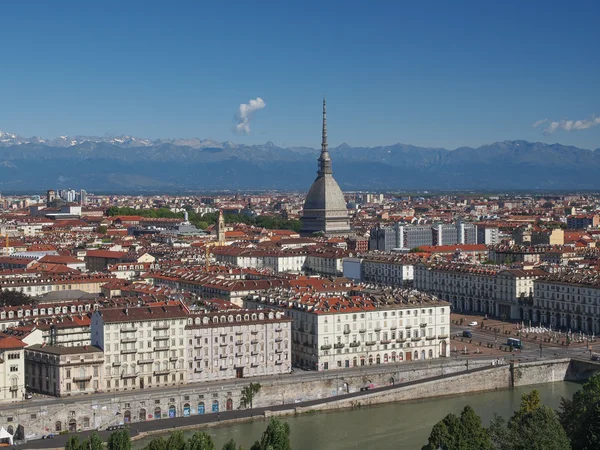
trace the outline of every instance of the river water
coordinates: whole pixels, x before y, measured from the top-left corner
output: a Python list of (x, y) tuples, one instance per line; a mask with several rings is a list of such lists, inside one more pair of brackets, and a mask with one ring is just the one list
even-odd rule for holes
[[(341, 450), (362, 449), (392, 450), (403, 449), (419, 449), (426, 443), (432, 426), (450, 412), (459, 414), (465, 405), (470, 404), (482, 418), (486, 426), (493, 417), (494, 412), (508, 419), (519, 406), (521, 395), (535, 388), (539, 391), (542, 403), (557, 410), (562, 396), (569, 397), (580, 388), (579, 384), (568, 382), (552, 383), (515, 389), (396, 403), (331, 412), (321, 412), (281, 418), (290, 423), (292, 448), (296, 450)], [(240, 445), (247, 449), (258, 439), (266, 427), (267, 420), (256, 421), (206, 429), (212, 436), (219, 450), (225, 442), (232, 438)], [(134, 442), (134, 449), (139, 449), (148, 443), (149, 439)], [(186, 435), (191, 435), (194, 431), (185, 431)]]

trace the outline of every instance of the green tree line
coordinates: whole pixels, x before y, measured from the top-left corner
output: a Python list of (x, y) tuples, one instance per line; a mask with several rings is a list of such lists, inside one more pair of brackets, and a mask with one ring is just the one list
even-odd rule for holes
[(536, 389), (522, 396), (520, 407), (507, 421), (496, 414), (488, 428), (483, 427), (481, 419), (470, 406), (466, 406), (459, 416), (449, 414), (433, 426), (427, 445), (423, 446), (421, 450), (600, 450), (600, 375), (596, 375), (586, 382), (580, 390), (575, 393), (571, 399), (562, 398), (559, 412), (541, 404), (539, 393)]
[[(242, 214), (225, 214), (224, 219), (226, 223), (240, 223), (270, 229), (283, 229), (299, 231), (301, 224), (299, 220), (292, 220), (286, 219), (280, 216), (270, 216), (264, 215), (254, 217)], [(149, 218), (184, 218), (184, 212), (176, 213), (167, 208), (149, 209), (142, 209), (140, 210), (128, 207), (120, 207), (112, 206), (107, 211), (107, 216), (134, 215)], [(187, 208), (189, 221), (198, 228), (203, 230), (212, 224), (216, 224), (218, 220), (218, 213), (212, 213), (198, 214), (190, 208)]]
[[(187, 439), (182, 431), (173, 431), (167, 439), (159, 437), (152, 440), (145, 446), (143, 450), (217, 450), (211, 436), (205, 432), (197, 432)], [(273, 418), (259, 439), (248, 450), (291, 450), (289, 424), (285, 423)], [(89, 438), (83, 441), (76, 435), (70, 436), (65, 446), (65, 450), (103, 450), (104, 444), (98, 433), (93, 432)], [(106, 450), (131, 450), (132, 446), (128, 431), (124, 429), (113, 432), (106, 443)], [(243, 446), (238, 446), (234, 439), (230, 439), (222, 448), (222, 450), (243, 450)]]

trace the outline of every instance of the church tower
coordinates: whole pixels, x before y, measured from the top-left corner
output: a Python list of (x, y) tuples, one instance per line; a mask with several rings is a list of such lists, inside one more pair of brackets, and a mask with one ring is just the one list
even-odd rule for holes
[(300, 232), (301, 236), (310, 236), (320, 232), (328, 236), (346, 236), (352, 234), (350, 226), (348, 213), (343, 193), (333, 176), (331, 158), (328, 151), (326, 112), (326, 102), (324, 98), (323, 102), (322, 135), (321, 151), (318, 161), (318, 167), (317, 176), (308, 193), (304, 205), (301, 220), (302, 224)]
[(225, 242), (225, 222), (222, 210), (219, 210), (219, 214), (217, 226), (217, 231), (218, 243), (220, 244), (224, 244)]

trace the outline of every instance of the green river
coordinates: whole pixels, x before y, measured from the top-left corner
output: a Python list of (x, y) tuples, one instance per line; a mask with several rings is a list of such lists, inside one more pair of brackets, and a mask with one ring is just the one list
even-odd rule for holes
[[(556, 409), (559, 407), (561, 396), (569, 397), (580, 388), (579, 384), (568, 382), (558, 382), (516, 389), (387, 404), (357, 409), (332, 412), (321, 412), (281, 418), (290, 423), (292, 447), (295, 450), (325, 450), (374, 449), (380, 450), (419, 449), (425, 444), (433, 425), (447, 414), (452, 412), (458, 414), (466, 404), (471, 405), (487, 425), (495, 412), (507, 418), (518, 408), (522, 394), (536, 388), (540, 393), (543, 403)], [(218, 450), (229, 439), (234, 438), (238, 444), (247, 449), (258, 439), (266, 427), (268, 421), (262, 420), (212, 428), (204, 428), (214, 439)], [(151, 439), (145, 439), (134, 442), (134, 449), (141, 449)], [(186, 431), (186, 435), (191, 435), (194, 431)]]

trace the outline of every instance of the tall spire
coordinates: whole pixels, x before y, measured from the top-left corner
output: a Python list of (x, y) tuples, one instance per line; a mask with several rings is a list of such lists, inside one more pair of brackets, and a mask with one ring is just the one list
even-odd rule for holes
[(324, 96), (323, 101), (322, 138), (322, 144), (321, 153), (319, 159), (319, 164), (318, 177), (322, 176), (326, 174), (332, 174), (331, 159), (328, 152), (327, 135), (326, 110), (326, 100)]
[(326, 100), (324, 96), (323, 101), (323, 108), (322, 129), (322, 152), (327, 152), (327, 133), (326, 112)]

